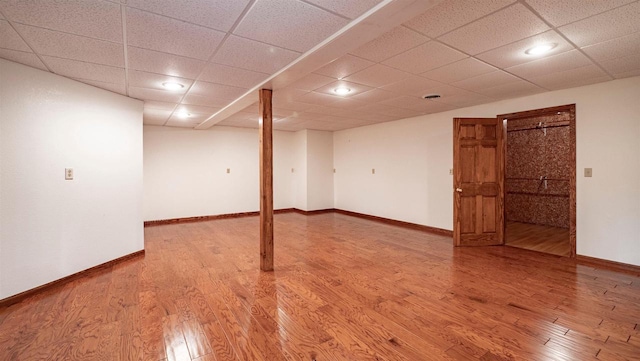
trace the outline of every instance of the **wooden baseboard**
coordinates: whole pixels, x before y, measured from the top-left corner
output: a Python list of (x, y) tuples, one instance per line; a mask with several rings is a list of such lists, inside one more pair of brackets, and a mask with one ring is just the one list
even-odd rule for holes
[(357, 217), (370, 220), (398, 226), (440, 235), (451, 237), (453, 236), (453, 232), (449, 230), (433, 227), (402, 221), (381, 217), (364, 214), (355, 212), (338, 209), (335, 209), (334, 212), (342, 214)]
[[(329, 213), (338, 213), (370, 220), (403, 227), (435, 234), (451, 237), (453, 236), (453, 232), (449, 230), (396, 220), (344, 210), (332, 208), (326, 209), (307, 211), (295, 208), (288, 208), (284, 209), (274, 210), (274, 214), (290, 213), (293, 212), (309, 216), (313, 215)], [(171, 224), (195, 222), (231, 218), (235, 218), (253, 216), (258, 216), (260, 212), (245, 212), (241, 213), (236, 213), (216, 215), (160, 220), (147, 221), (143, 222), (145, 227)]]
[(190, 217), (169, 219), (146, 221), (144, 223), (144, 227), (164, 225), (182, 223), (187, 223), (213, 220), (229, 218), (239, 218), (241, 217), (256, 216), (260, 213), (256, 211), (252, 212), (233, 213), (227, 214), (213, 215)]
[[(195, 222), (216, 220), (219, 219), (236, 218), (254, 216), (259, 216), (259, 211), (248, 212), (214, 215), (180, 218), (159, 220), (145, 221), (144, 223), (144, 227), (163, 225), (171, 224)], [(328, 209), (308, 211), (302, 210), (295, 208), (286, 208), (274, 210), (274, 214), (280, 214), (293, 212), (305, 215), (312, 215), (316, 214), (329, 213), (334, 211), (334, 209)]]
[(309, 211), (302, 210), (295, 208), (292, 209), (292, 211), (297, 213), (305, 215), (310, 215), (323, 214), (335, 212), (336, 210), (332, 208), (328, 209), (315, 210)]
[(613, 261), (592, 257), (581, 255), (576, 255), (575, 259), (578, 264), (580, 264), (609, 270), (631, 274), (638, 276), (640, 276), (640, 266), (629, 264)]
[(45, 284), (9, 297), (0, 300), (0, 308), (4, 308), (20, 302), (27, 298), (51, 288), (60, 286), (80, 278), (105, 269), (127, 260), (140, 257), (144, 257), (145, 250), (141, 250), (118, 258), (101, 264), (65, 277)]

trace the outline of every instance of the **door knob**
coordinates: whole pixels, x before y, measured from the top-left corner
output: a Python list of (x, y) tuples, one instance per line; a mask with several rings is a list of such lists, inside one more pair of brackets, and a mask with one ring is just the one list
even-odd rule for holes
[(463, 191), (461, 188), (456, 188), (456, 192), (460, 192), (459, 193)]

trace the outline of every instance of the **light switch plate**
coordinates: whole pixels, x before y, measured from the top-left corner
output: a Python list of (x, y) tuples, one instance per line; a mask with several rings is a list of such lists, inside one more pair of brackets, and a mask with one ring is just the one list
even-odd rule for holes
[(231, 173), (230, 172), (230, 168), (227, 168), (226, 171), (227, 174)]
[(375, 168), (372, 168), (372, 174), (375, 174)]
[(592, 168), (584, 168), (584, 177), (592, 177)]

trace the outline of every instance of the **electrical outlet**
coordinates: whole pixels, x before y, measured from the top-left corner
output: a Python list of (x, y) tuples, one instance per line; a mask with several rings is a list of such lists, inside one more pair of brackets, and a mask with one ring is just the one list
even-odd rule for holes
[(231, 173), (230, 172), (230, 168), (227, 168), (226, 171), (227, 174)]
[(291, 173), (294, 173), (295, 169), (293, 168), (291, 168)]
[(73, 168), (65, 168), (65, 180), (73, 180), (74, 176)]
[(449, 175), (453, 175), (453, 169), (451, 169), (453, 168), (449, 169)]
[(375, 174), (375, 168), (372, 168), (372, 174)]
[(336, 173), (336, 169), (334, 167), (333, 169), (333, 173)]
[(584, 177), (592, 177), (592, 168), (584, 168)]

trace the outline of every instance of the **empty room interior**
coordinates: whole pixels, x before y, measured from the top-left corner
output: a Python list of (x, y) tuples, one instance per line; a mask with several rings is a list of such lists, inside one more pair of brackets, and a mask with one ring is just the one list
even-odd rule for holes
[(47, 0), (0, 0), (0, 360), (220, 360), (640, 360), (640, 1), (624, 0)]

